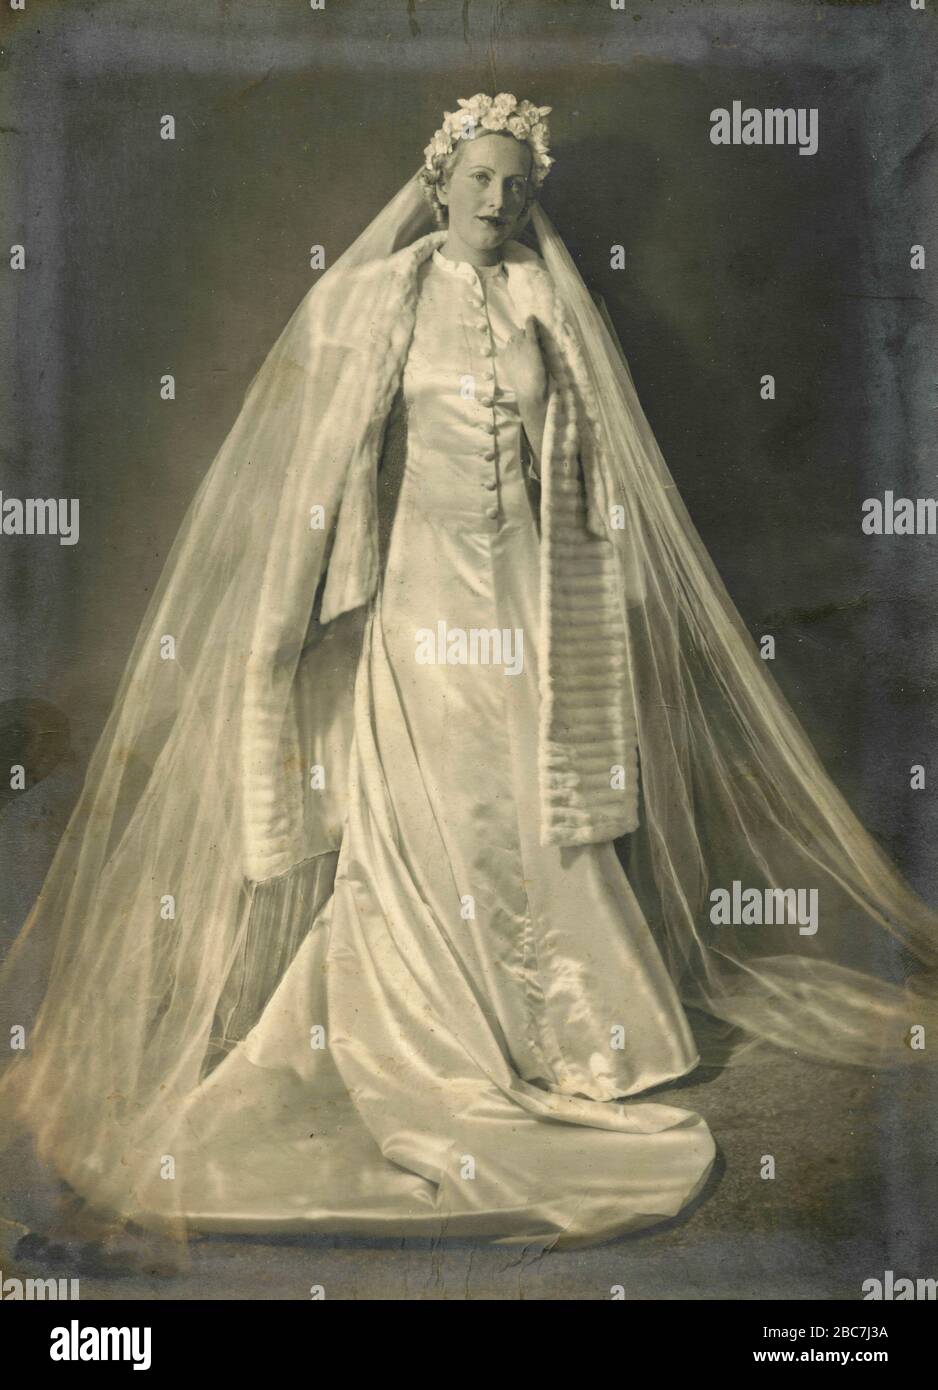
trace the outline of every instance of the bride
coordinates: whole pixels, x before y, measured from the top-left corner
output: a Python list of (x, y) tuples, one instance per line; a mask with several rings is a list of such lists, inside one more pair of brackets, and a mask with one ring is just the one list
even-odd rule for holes
[[(863, 1067), (912, 1063), (932, 991), (937, 923), (853, 818), (769, 677), (680, 501), (637, 400), (623, 354), (536, 197), (550, 167), (546, 108), (504, 94), (461, 100), (428, 145), (424, 167), (307, 294), (250, 388), (241, 414), (191, 505), (147, 614), (82, 793), (41, 895), (4, 969), (5, 1010), (21, 1051), (3, 1079), (5, 1113), (94, 1212), (157, 1230), (459, 1236), (572, 1247), (632, 1231), (681, 1212), (705, 1187), (716, 1149), (703, 1117), (643, 1094), (687, 1075), (702, 1061), (758, 1062), (766, 1043)], [(810, 898), (818, 912), (808, 931), (795, 905)]]

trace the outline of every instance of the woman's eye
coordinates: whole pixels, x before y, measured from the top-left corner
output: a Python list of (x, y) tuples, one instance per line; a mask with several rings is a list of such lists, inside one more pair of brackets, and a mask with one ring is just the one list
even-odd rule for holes
[(473, 175), (476, 181), (487, 182), (487, 176), (483, 173), (479, 172)]

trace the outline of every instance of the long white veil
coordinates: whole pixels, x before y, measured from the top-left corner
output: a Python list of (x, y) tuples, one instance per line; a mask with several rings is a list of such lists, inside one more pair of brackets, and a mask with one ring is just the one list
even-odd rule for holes
[[(5, 1134), (31, 1133), (39, 1151), (93, 1206), (125, 1218), (162, 1210), (170, 1230), (185, 1231), (163, 1164), (193, 1088), (252, 1027), (332, 889), (342, 822), (342, 787), (328, 799), (309, 797), (307, 771), (323, 744), (341, 749), (362, 628), (360, 610), (320, 625), (318, 615), (336, 516), (352, 460), (381, 444), (382, 422), (361, 416), (361, 381), (379, 368), (368, 322), (349, 322), (347, 278), (428, 232), (431, 218), (416, 174), (304, 298), (248, 390), (243, 408), (190, 506), (138, 635), (80, 796), (43, 888), (0, 976), (5, 1037), (21, 1026), (25, 1042), (0, 1081)], [(909, 1031), (924, 1019), (938, 942), (937, 917), (905, 885), (840, 797), (773, 683), (685, 512), (635, 394), (624, 358), (545, 213), (534, 209), (532, 231), (583, 353), (592, 395), (590, 411), (606, 506), (626, 509), (620, 540), (642, 779), (641, 824), (629, 846), (629, 874), (686, 1004), (741, 1032), (723, 1040), (739, 1056), (754, 1038), (814, 1055), (869, 1066), (913, 1060)], [(793, 926), (712, 925), (709, 894), (733, 885), (818, 892), (819, 928), (812, 937)], [(278, 742), (284, 796), (271, 798), (254, 763), (261, 719)], [(369, 313), (379, 324), (393, 289), (378, 276)], [(257, 852), (257, 820), (279, 852), (266, 862)], [(321, 507), (333, 528), (310, 529), (312, 507)]]

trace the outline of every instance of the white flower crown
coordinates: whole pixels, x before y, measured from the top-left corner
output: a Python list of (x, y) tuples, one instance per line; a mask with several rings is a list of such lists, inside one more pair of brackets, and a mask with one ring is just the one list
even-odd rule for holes
[(445, 113), (442, 127), (435, 133), (425, 150), (425, 182), (434, 186), (440, 175), (444, 160), (453, 153), (460, 140), (476, 138), (480, 133), (507, 131), (517, 139), (528, 144), (532, 152), (531, 182), (536, 190), (541, 186), (554, 161), (548, 153), (549, 131), (545, 118), (553, 108), (546, 106), (539, 107), (526, 100), (519, 102), (513, 94), (501, 93), (493, 98), (482, 92), (468, 99), (458, 98), (458, 111)]

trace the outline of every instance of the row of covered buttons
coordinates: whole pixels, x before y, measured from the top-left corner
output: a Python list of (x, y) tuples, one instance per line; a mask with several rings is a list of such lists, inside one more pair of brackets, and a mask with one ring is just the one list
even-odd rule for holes
[[(483, 339), (479, 350), (482, 357), (493, 357), (493, 350), (490, 334), (490, 327), (486, 312), (484, 295), (477, 285), (472, 301), (474, 307), (480, 311), (481, 316), (476, 326)], [(491, 410), (494, 404), (493, 394), (485, 394), (477, 398), (481, 407)], [(483, 479), (482, 485), (485, 490), (494, 492), (497, 487), (497, 477), (493, 475)], [(488, 434), (494, 436), (496, 432), (496, 425), (493, 418), (482, 422), (482, 429)], [(489, 449), (482, 456), (487, 463), (494, 463), (497, 456), (495, 449)], [(491, 506), (485, 512), (487, 519), (494, 520), (498, 518), (498, 506)], [(490, 373), (485, 380), (485, 384), (489, 386), (494, 394), (495, 388), (494, 371), (490, 369)]]

